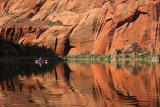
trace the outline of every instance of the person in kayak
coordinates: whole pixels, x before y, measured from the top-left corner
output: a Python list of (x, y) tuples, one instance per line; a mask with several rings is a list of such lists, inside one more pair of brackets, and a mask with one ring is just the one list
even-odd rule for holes
[(39, 61), (42, 61), (42, 58), (40, 56)]

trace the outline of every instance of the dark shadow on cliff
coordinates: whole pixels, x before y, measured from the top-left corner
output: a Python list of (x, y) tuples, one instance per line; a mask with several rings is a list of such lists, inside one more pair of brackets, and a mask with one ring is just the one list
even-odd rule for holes
[(65, 45), (63, 46), (65, 46), (64, 51), (64, 56), (68, 55), (68, 54), (71, 49), (71, 48), (75, 48), (75, 47), (70, 45), (70, 42), (68, 37), (65, 41)]
[(0, 57), (5, 57), (5, 58), (9, 57), (7, 58), (12, 57), (25, 57), (23, 58), (28, 57), (47, 57), (60, 59), (56, 53), (50, 48), (48, 48), (44, 46), (39, 46), (35, 44), (33, 45), (29, 43), (25, 44), (26, 45), (20, 44), (18, 44), (14, 42), (0, 38)]

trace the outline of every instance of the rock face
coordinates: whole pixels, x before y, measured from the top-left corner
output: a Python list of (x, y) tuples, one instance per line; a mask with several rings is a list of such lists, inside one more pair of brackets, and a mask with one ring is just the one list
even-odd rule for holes
[(137, 52), (139, 46), (138, 46), (137, 42), (135, 42), (131, 43), (131, 44), (124, 47), (124, 53), (125, 53), (129, 54), (133, 52)]
[(114, 48), (111, 52), (111, 58), (117, 58), (115, 57), (119, 54), (117, 54), (117, 50), (115, 49)]
[(137, 42), (140, 47), (144, 50), (153, 52), (155, 50), (160, 51), (160, 20), (160, 0), (96, 0), (34, 0), (0, 0), (0, 36), (6, 39), (12, 40), (16, 42), (25, 44), (29, 42), (33, 44), (37, 44), (40, 46), (45, 45), (43, 46), (51, 47), (57, 54), (62, 55), (78, 55), (83, 53), (92, 54), (97, 54), (102, 55), (110, 53), (114, 49), (121, 49), (125, 46), (129, 45), (133, 42)]

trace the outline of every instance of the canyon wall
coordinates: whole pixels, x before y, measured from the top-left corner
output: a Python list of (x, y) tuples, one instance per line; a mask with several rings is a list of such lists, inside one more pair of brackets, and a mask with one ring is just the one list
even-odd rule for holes
[(153, 52), (155, 50), (160, 51), (160, 12), (160, 0), (96, 0), (24, 0), (0, 0), (0, 36), (5, 39), (12, 40), (18, 43), (22, 43), (24, 44), (28, 43), (35, 44), (42, 46), (43, 45), (53, 49), (57, 54), (62, 55), (67, 55), (94, 54), (101, 55), (108, 54), (114, 49), (121, 49), (125, 46), (130, 44), (133, 42), (137, 42), (140, 47), (145, 51)]

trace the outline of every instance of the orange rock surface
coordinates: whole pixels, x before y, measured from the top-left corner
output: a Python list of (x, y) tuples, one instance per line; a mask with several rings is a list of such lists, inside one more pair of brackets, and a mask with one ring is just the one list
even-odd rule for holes
[(24, 0), (0, 0), (0, 36), (6, 39), (12, 40), (16, 42), (25, 44), (29, 42), (33, 44), (37, 44), (40, 46), (45, 45), (43, 46), (51, 47), (57, 54), (62, 55), (67, 55), (94, 54), (98, 54), (102, 55), (110, 53), (114, 49), (121, 49), (126, 46), (136, 41), (140, 47), (144, 50), (153, 52), (155, 50), (160, 51), (160, 20), (160, 0)]

